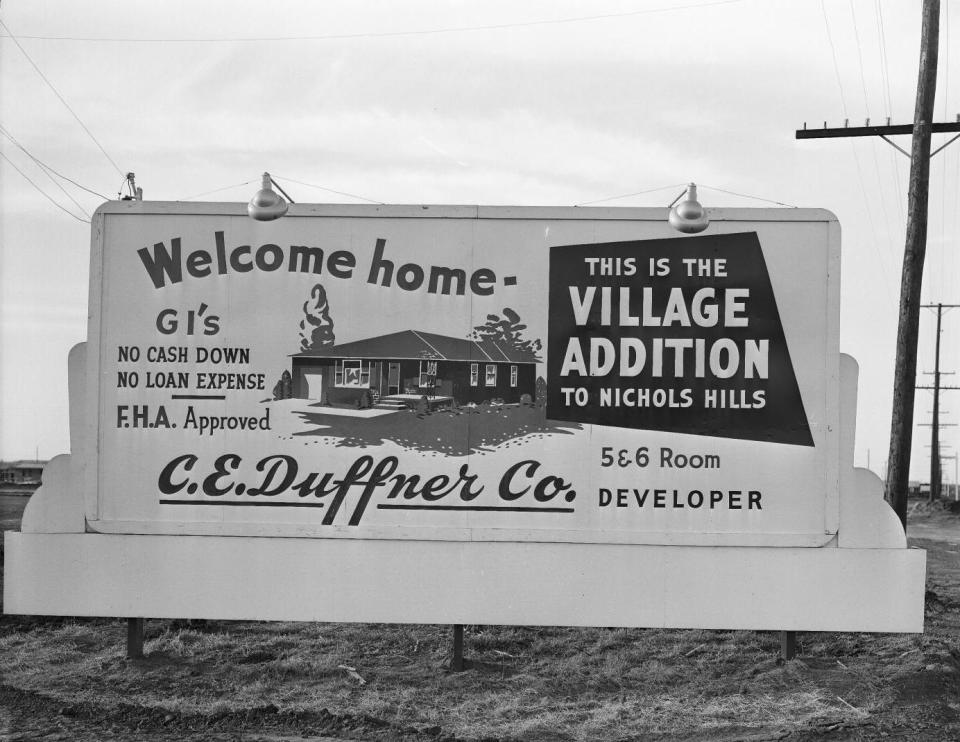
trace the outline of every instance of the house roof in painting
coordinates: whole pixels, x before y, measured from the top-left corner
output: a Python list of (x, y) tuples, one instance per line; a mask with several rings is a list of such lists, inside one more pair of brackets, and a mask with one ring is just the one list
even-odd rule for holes
[(476, 341), (415, 330), (405, 330), (389, 334), (315, 349), (293, 354), (294, 358), (420, 359), (454, 361), (517, 363), (531, 363), (535, 362), (505, 344), (490, 340)]

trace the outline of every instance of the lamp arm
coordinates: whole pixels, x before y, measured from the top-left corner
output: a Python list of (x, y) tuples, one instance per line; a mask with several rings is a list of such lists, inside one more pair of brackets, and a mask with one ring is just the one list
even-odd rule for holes
[(274, 180), (272, 176), (270, 176), (270, 181), (280, 192), (287, 200), (291, 204), (295, 203), (281, 186)]

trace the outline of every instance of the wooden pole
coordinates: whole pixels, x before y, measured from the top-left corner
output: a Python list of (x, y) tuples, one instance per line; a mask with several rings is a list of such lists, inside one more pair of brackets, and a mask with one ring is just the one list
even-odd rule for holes
[(794, 659), (796, 655), (797, 635), (797, 631), (780, 631), (781, 655), (782, 660), (787, 661)]
[(453, 657), (451, 667), (454, 672), (462, 672), (465, 668), (463, 649), (463, 632), (464, 626), (461, 624), (455, 624), (453, 627), (454, 631), (453, 636)]
[(127, 658), (132, 659), (139, 659), (143, 658), (144, 631), (144, 618), (127, 618)]
[(900, 297), (890, 442), (886, 488), (886, 497), (905, 528), (911, 452), (916, 376), (917, 344), (922, 276), (926, 245), (931, 129), (934, 107), (937, 70), (940, 2), (936, 0), (924, 0), (922, 13), (921, 52), (912, 142), (908, 205), (908, 215)]

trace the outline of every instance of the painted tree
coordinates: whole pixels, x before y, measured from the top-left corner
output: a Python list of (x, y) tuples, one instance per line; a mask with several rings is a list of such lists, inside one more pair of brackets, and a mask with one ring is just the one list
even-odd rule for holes
[(293, 397), (292, 389), (292, 378), (290, 373), (288, 370), (284, 370), (279, 381), (276, 384), (273, 389), (273, 400), (280, 400), (289, 399)]
[(538, 376), (536, 380), (535, 395), (535, 403), (539, 406), (543, 406), (546, 404), (547, 384), (545, 378), (542, 376)]
[(514, 350), (520, 357), (516, 360), (538, 362), (542, 360), (540, 354), (542, 344), (540, 339), (525, 339), (522, 332), (527, 329), (527, 325), (522, 323), (518, 313), (508, 307), (503, 309), (503, 316), (492, 314), (487, 315), (487, 323), (475, 327), (470, 335), (471, 339), (479, 342), (486, 341), (492, 341), (505, 347)]
[(309, 299), (303, 304), (304, 319), (299, 323), (300, 333), (300, 351), (314, 350), (335, 344), (334, 323), (330, 316), (328, 299), (324, 287), (318, 283), (312, 288)]

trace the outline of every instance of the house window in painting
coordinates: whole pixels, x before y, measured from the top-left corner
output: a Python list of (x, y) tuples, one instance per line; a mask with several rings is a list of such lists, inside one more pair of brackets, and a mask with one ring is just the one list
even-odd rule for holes
[(478, 386), (479, 380), (479, 363), (470, 363), (470, 386), (474, 387)]
[(485, 371), (485, 385), (489, 387), (492, 386), (496, 386), (497, 380), (497, 368), (495, 364), (486, 364)]
[(336, 360), (334, 386), (341, 387), (360, 388), (369, 387), (370, 377), (370, 363), (365, 363), (361, 360)]
[(514, 388), (518, 386), (518, 367), (515, 365), (510, 365), (510, 386)]
[(419, 375), (420, 377), (419, 386), (432, 388), (436, 386), (437, 368), (437, 361), (420, 361)]

